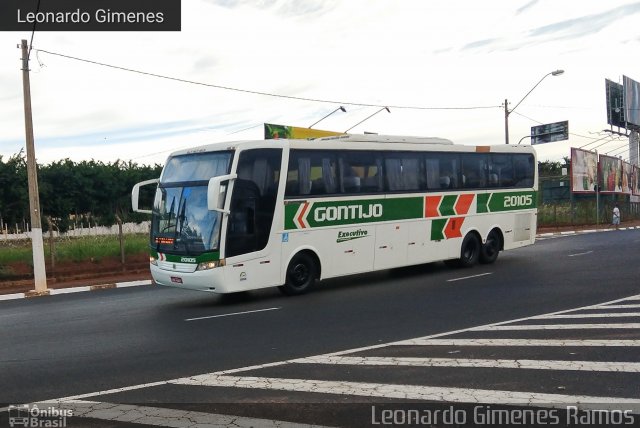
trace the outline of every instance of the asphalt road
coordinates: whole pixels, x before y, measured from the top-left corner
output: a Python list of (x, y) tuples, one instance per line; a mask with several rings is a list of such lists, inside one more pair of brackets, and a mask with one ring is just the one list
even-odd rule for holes
[[(281, 296), (277, 290), (264, 290), (226, 297), (158, 287), (142, 287), (0, 302), (0, 402), (3, 406), (73, 397), (92, 401), (196, 412), (199, 418), (211, 413), (233, 413), (263, 421), (278, 420), (348, 426), (367, 426), (361, 419), (385, 418), (385, 413), (371, 407), (438, 402), (421, 387), (441, 388), (433, 391), (444, 403), (465, 402), (464, 394), (498, 390), (494, 404), (525, 400), (520, 394), (534, 394), (539, 403), (580, 396), (617, 400), (640, 399), (640, 368), (601, 368), (612, 363), (640, 363), (640, 348), (630, 342), (640, 340), (640, 298), (626, 299), (640, 294), (640, 229), (545, 239), (530, 247), (503, 253), (495, 264), (467, 269), (448, 269), (441, 263), (327, 280), (312, 293), (294, 298)], [(576, 318), (594, 308), (568, 312), (552, 323), (614, 324), (583, 328), (540, 329), (538, 315), (571, 310), (610, 301), (616, 318)], [(432, 336), (449, 339), (513, 339), (534, 341), (526, 344), (471, 346), (430, 342)], [(533, 347), (535, 340), (622, 341), (616, 346), (550, 343)], [(450, 358), (484, 360), (484, 367), (437, 364), (432, 360)], [(74, 426), (121, 426), (105, 415), (79, 422)], [(522, 360), (565, 361), (558, 367), (525, 367)], [(566, 369), (566, 360), (598, 362), (594, 368)], [(379, 385), (403, 385), (395, 393), (393, 388), (367, 395), (361, 388), (378, 391)], [(193, 376), (243, 368), (222, 378)], [(341, 351), (352, 360), (336, 361), (324, 355)], [(516, 366), (497, 367), (495, 361), (516, 361)], [(388, 344), (426, 337), (425, 342)], [(297, 363), (281, 363), (300, 358), (308, 359)], [(480, 395), (479, 402), (487, 402), (486, 395)], [(371, 360), (386, 358), (381, 364)]]

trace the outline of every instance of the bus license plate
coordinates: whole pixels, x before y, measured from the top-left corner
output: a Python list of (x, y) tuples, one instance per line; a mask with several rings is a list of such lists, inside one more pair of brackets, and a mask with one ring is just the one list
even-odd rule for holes
[(173, 283), (175, 283), (182, 284), (183, 282), (182, 278), (178, 277), (173, 277), (173, 276), (170, 278)]

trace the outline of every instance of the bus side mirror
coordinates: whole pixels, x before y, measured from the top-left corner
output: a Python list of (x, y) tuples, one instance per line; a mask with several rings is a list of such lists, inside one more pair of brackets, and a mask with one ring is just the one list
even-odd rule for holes
[[(226, 193), (230, 181), (237, 178), (237, 174), (230, 174), (226, 175), (210, 178), (207, 191), (207, 203), (209, 211), (215, 211), (227, 214), (229, 214), (229, 211), (224, 209)], [(227, 183), (223, 184), (226, 180)]]
[(131, 195), (132, 201), (132, 210), (135, 212), (147, 214), (151, 214), (153, 212), (150, 210), (139, 209), (139, 193), (140, 187), (151, 184), (155, 184), (159, 183), (159, 179), (152, 179), (150, 180), (143, 181), (134, 185)]

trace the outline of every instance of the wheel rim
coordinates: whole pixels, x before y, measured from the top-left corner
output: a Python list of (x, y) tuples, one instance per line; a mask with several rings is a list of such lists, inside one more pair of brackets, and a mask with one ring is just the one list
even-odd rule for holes
[(303, 285), (308, 282), (310, 275), (310, 269), (306, 264), (302, 263), (296, 263), (291, 270), (290, 277), (292, 281), (292, 285), (299, 287)]
[(499, 250), (498, 248), (499, 246), (499, 240), (495, 234), (491, 233), (487, 239), (486, 243), (485, 244), (485, 252), (486, 256), (491, 257), (495, 255)]
[(478, 250), (478, 246), (476, 241), (474, 240), (470, 240), (463, 250), (463, 254), (462, 255), (465, 260), (469, 261), (474, 259)]

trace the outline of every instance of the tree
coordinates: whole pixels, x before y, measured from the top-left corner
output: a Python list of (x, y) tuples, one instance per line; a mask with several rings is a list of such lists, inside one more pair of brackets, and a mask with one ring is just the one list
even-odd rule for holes
[[(41, 209), (43, 217), (49, 216), (53, 218), (60, 231), (67, 231), (74, 219), (89, 219), (93, 224), (110, 225), (115, 224), (116, 214), (124, 221), (144, 221), (148, 216), (131, 212), (130, 192), (134, 184), (141, 181), (159, 177), (162, 169), (161, 165), (148, 166), (119, 160), (108, 164), (93, 160), (76, 163), (67, 158), (47, 165), (38, 165), (38, 174)], [(29, 206), (26, 161), (22, 151), (5, 161), (0, 155), (0, 217), (10, 226), (29, 218)], [(46, 231), (47, 222), (43, 220), (43, 225)]]

